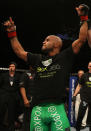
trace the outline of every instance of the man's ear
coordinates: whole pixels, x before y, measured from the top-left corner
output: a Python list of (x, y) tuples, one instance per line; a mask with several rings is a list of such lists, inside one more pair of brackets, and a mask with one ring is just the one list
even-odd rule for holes
[(55, 49), (56, 48), (60, 45), (59, 44), (55, 42), (54, 45)]

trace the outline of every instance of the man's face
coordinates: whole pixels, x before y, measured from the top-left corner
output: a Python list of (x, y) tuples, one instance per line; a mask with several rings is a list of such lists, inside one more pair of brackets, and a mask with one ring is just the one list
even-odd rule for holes
[(44, 51), (48, 52), (52, 50), (53, 50), (54, 46), (54, 42), (52, 37), (50, 36), (46, 37), (46, 38), (43, 43), (42, 47), (42, 51)]
[(81, 78), (84, 73), (84, 71), (79, 71), (78, 73), (78, 77)]
[(77, 7), (76, 6), (76, 10), (78, 14), (78, 16), (80, 16), (84, 15), (84, 12), (82, 10), (83, 6), (81, 5)]
[(10, 64), (9, 67), (9, 71), (15, 71), (15, 65), (14, 64)]

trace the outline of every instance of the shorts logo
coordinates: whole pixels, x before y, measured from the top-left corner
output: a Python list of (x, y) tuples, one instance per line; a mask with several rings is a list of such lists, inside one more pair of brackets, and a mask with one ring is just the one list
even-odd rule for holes
[(56, 111), (56, 110), (55, 106), (51, 106), (48, 108), (48, 112), (52, 112)]
[(51, 114), (52, 119), (53, 118), (55, 126), (56, 126), (56, 130), (59, 131), (63, 131), (63, 128), (61, 118), (57, 111), (56, 107), (55, 106), (51, 106), (48, 108), (48, 112), (52, 113)]
[(43, 128), (39, 127), (41, 126), (36, 126), (38, 127), (35, 127), (35, 131), (43, 131)]
[(34, 118), (34, 122), (35, 130), (33, 131), (43, 131), (43, 128), (41, 126), (41, 107), (37, 106), (36, 105), (36, 109)]

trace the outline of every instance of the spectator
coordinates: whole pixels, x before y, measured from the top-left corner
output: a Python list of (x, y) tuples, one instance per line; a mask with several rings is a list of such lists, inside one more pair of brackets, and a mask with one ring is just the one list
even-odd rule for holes
[(14, 131), (14, 127), (15, 117), (17, 114), (16, 109), (17, 111), (17, 106), (19, 102), (19, 80), (20, 76), (19, 73), (16, 72), (16, 64), (15, 62), (11, 62), (9, 65), (9, 72), (6, 72), (1, 75), (0, 80), (0, 131), (4, 131), (5, 125), (4, 127), (4, 122), (5, 112), (8, 111), (8, 130), (10, 131)]

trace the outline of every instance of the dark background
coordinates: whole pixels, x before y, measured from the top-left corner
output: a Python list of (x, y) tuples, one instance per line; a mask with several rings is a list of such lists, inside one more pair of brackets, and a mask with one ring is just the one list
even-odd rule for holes
[[(25, 69), (27, 68), (27, 65), (20, 59), (15, 55), (11, 47), (5, 31), (4, 30), (1, 24), (11, 16), (15, 22), (17, 29), (18, 38), (25, 50), (30, 51), (33, 53), (40, 53), (41, 51), (41, 46), (43, 41), (45, 37), (51, 34), (56, 34), (54, 35), (63, 34), (68, 34), (69, 38), (68, 40), (64, 40), (64, 42), (63, 49), (68, 47), (72, 42), (73, 41), (72, 39), (77, 37), (79, 26), (79, 18), (76, 13), (75, 8), (78, 4), (84, 3), (90, 6), (91, 9), (91, 0), (14, 0), (0, 0), (0, 67), (7, 67), (10, 62), (10, 61), (14, 61), (18, 64), (18, 68)], [(73, 68), (72, 72), (77, 72), (78, 69), (83, 69), (87, 72), (87, 65), (88, 63), (91, 59), (91, 49), (89, 48), (87, 42), (82, 48), (80, 52), (75, 61), (75, 64)], [(89, 16), (91, 19), (91, 10), (90, 8)]]

